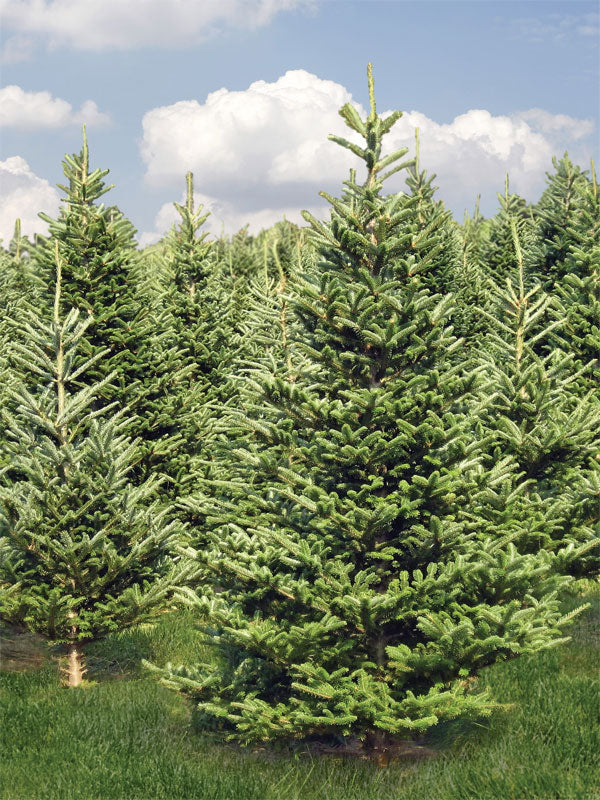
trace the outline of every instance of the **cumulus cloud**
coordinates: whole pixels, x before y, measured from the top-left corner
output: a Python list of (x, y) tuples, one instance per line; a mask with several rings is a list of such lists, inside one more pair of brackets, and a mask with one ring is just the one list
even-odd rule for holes
[[(313, 206), (320, 188), (336, 194), (349, 169), (361, 165), (350, 152), (327, 140), (329, 132), (359, 141), (338, 115), (339, 107), (353, 98), (345, 87), (301, 70), (293, 70), (271, 83), (257, 80), (244, 91), (230, 91), (224, 88), (209, 94), (204, 103), (191, 99), (148, 111), (143, 119), (143, 136), (139, 147), (146, 166), (146, 181), (155, 188), (180, 186), (188, 169), (194, 171), (195, 183), (215, 202), (229, 200), (226, 219), (250, 221), (250, 215), (266, 209), (280, 219), (284, 210)], [(594, 123), (536, 108), (507, 115), (493, 115), (485, 109), (470, 109), (448, 123), (440, 123), (417, 111), (405, 112), (386, 140), (387, 150), (406, 147), (414, 154), (415, 128), (420, 129), (422, 167), (437, 174), (438, 195), (461, 217), (464, 209), (472, 207), (476, 194), (482, 192), (482, 208), (491, 213), (496, 204), (496, 192), (502, 189), (506, 172), (511, 176), (511, 189), (533, 200), (543, 187), (545, 172), (552, 169), (551, 157), (568, 149), (573, 157), (586, 156), (586, 138), (593, 133)], [(401, 191), (406, 188), (400, 176), (390, 180), (388, 191)], [(366, 111), (357, 103), (353, 103), (362, 115)]]
[(6, 245), (12, 237), (16, 218), (21, 218), (22, 233), (31, 237), (36, 233), (47, 233), (47, 224), (38, 217), (38, 212), (42, 211), (56, 217), (59, 206), (59, 192), (45, 180), (34, 174), (28, 164), (22, 157), (14, 156), (0, 162), (0, 237)]
[(147, 167), (147, 178), (150, 183), (158, 185), (177, 179), (190, 168), (195, 172), (197, 179), (210, 192), (225, 183), (235, 185), (267, 182), (272, 185), (305, 182), (338, 177), (345, 169), (347, 157), (327, 141), (327, 134), (332, 132), (345, 135), (346, 128), (336, 110), (352, 98), (344, 87), (301, 70), (292, 70), (272, 83), (257, 81), (244, 91), (229, 91), (223, 88), (208, 95), (204, 104), (192, 99), (146, 112), (142, 122), (143, 130), (141, 153)]
[(258, 28), (267, 24), (279, 13), (299, 8), (311, 8), (315, 0), (129, 0), (125, 2), (121, 0), (0, 0), (0, 10), (5, 28), (26, 36), (35, 35), (47, 41), (51, 47), (66, 46), (81, 50), (130, 50), (146, 47), (168, 48), (194, 45), (228, 28)]
[(3, 126), (21, 129), (55, 129), (72, 124), (105, 125), (110, 122), (110, 115), (100, 112), (95, 102), (87, 99), (82, 105), (79, 111), (75, 111), (70, 103), (60, 98), (55, 98), (47, 91), (26, 91), (16, 85), (10, 85), (0, 89), (0, 121)]

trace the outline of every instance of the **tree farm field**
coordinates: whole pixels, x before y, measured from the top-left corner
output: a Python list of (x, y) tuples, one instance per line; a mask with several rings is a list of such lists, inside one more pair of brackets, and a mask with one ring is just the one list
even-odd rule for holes
[[(419, 797), (435, 800), (599, 800), (600, 516), (600, 197), (593, 159), (588, 170), (556, 157), (540, 200), (529, 204), (505, 182), (497, 213), (486, 220), (478, 209), (460, 225), (440, 200), (422, 161), (418, 128), (413, 147), (386, 150), (386, 138), (403, 114), (377, 112), (372, 64), (367, 65), (368, 113), (347, 102), (338, 110), (351, 139), (331, 134), (329, 139), (360, 162), (329, 203), (328, 220), (303, 210), (304, 228), (283, 219), (254, 237), (246, 229), (212, 240), (203, 228), (209, 215), (197, 198), (192, 171), (186, 174), (184, 203), (174, 203), (179, 219), (158, 243), (141, 248), (123, 211), (105, 201), (107, 169), (95, 168), (84, 125), (82, 149), (63, 159), (65, 201), (56, 219), (42, 213), (49, 233), (30, 242), (16, 219), (13, 238), (0, 252), (0, 684), (2, 797), (8, 800), (139, 800), (161, 798), (372, 800)], [(403, 175), (407, 191), (386, 193), (388, 177)]]
[[(565, 609), (586, 601), (593, 603), (571, 631), (572, 641), (564, 647), (491, 667), (482, 672), (480, 682), (493, 688), (495, 697), (511, 707), (490, 719), (439, 726), (418, 743), (424, 749), (390, 760), (388, 765), (349, 755), (321, 754), (309, 747), (268, 751), (263, 748), (246, 749), (216, 742), (195, 730), (191, 705), (140, 672), (139, 659), (176, 663), (199, 657), (190, 612), (167, 613), (157, 624), (110, 636), (90, 650), (88, 681), (77, 690), (65, 691), (57, 667), (61, 653), (29, 644), (14, 662), (10, 660), (14, 639), (3, 638), (3, 668), (0, 676), (2, 797), (6, 800), (43, 797), (49, 800), (136, 800), (144, 798), (233, 800), (395, 800), (402, 797), (424, 797), (439, 800), (540, 800), (572, 798), (591, 800), (600, 796), (598, 717), (599, 708), (600, 586), (583, 580)], [(30, 657), (32, 648), (38, 654), (32, 665)]]

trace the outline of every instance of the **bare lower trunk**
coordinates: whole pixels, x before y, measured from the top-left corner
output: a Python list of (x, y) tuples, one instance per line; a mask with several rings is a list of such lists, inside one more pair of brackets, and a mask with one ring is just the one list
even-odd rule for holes
[(80, 642), (73, 642), (68, 645), (68, 664), (67, 668), (68, 684), (69, 687), (78, 687), (81, 683), (85, 672), (83, 646)]

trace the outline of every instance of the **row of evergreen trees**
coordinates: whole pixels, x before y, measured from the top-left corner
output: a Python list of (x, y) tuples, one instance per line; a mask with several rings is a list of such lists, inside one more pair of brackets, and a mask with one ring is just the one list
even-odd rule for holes
[[(23, 625), (67, 646), (69, 684), (83, 680), (85, 643), (182, 603), (192, 606), (216, 657), (209, 664), (150, 667), (169, 685), (195, 698), (204, 726), (241, 741), (318, 736), (353, 736), (381, 749), (396, 737), (418, 734), (444, 719), (490, 712), (494, 699), (472, 688), (478, 670), (496, 661), (560, 644), (571, 615), (560, 617), (561, 592), (578, 576), (597, 575), (600, 498), (600, 397), (597, 389), (600, 336), (600, 211), (596, 178), (561, 159), (539, 202), (529, 206), (506, 186), (497, 216), (485, 221), (478, 211), (459, 226), (435, 195), (433, 179), (406, 150), (383, 154), (383, 139), (401, 115), (378, 116), (369, 65), (370, 114), (363, 120), (349, 103), (339, 113), (365, 145), (330, 137), (364, 161), (364, 176), (351, 171), (339, 199), (322, 193), (332, 207), (327, 223), (305, 213), (306, 229), (283, 221), (254, 238), (246, 232), (211, 242), (201, 229), (209, 214), (195, 206), (191, 173), (177, 223), (159, 244), (138, 251), (132, 226), (117, 208), (101, 205), (107, 171), (91, 170), (85, 131), (82, 153), (65, 158), (64, 208), (32, 246), (17, 228), (1, 267), (0, 608), (2, 620)], [(398, 171), (406, 176), (407, 192), (385, 195), (383, 182)]]

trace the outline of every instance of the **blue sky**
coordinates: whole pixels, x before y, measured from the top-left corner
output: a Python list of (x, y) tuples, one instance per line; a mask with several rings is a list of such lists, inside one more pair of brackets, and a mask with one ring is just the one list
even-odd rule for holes
[[(493, 213), (508, 170), (512, 188), (532, 201), (541, 193), (552, 156), (568, 151), (582, 167), (598, 156), (599, 92), (599, 18), (597, 2), (523, 0), (127, 0), (0, 0), (1, 41), (0, 112), (0, 237), (9, 238), (16, 215), (22, 217), (26, 233), (45, 229), (36, 211), (57, 212), (64, 153), (80, 150), (81, 123), (86, 121), (93, 165), (110, 169), (109, 181), (117, 185), (105, 201), (118, 204), (138, 229), (143, 244), (156, 240), (177, 217), (171, 202), (182, 199), (187, 169), (193, 169), (198, 200), (211, 209), (210, 230), (233, 232), (247, 222), (255, 232), (284, 216), (298, 221), (300, 207), (323, 213), (320, 188), (337, 194), (353, 163), (349, 153), (327, 141), (327, 133), (345, 134), (336, 110), (347, 100), (367, 106), (366, 63), (373, 61), (378, 109), (406, 112), (389, 138), (389, 147), (414, 146), (414, 127), (420, 128), (422, 166), (437, 175), (438, 194), (460, 219), (481, 191), (483, 213)], [(388, 191), (403, 190), (400, 178)]]

